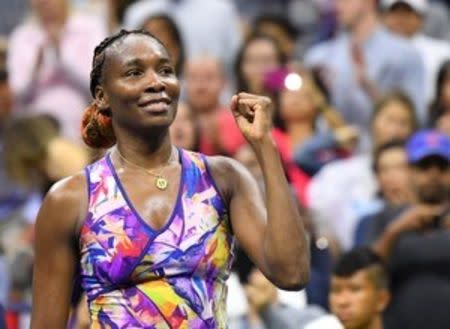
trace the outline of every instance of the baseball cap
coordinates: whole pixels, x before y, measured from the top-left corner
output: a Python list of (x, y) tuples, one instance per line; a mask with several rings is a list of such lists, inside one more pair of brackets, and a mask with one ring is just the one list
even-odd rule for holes
[(428, 1), (426, 0), (382, 0), (382, 5), (383, 9), (387, 10), (391, 9), (394, 5), (402, 3), (407, 5), (409, 6), (415, 11), (420, 14), (425, 14), (427, 10), (428, 5)]
[(406, 149), (409, 163), (416, 163), (425, 158), (431, 156), (440, 156), (450, 162), (450, 137), (442, 133), (435, 130), (424, 130), (416, 133), (410, 138), (407, 144)]

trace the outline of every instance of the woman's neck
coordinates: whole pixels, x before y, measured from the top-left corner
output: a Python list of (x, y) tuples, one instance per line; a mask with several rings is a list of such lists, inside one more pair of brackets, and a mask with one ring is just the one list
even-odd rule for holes
[[(173, 148), (171, 142), (169, 133), (168, 132), (163, 135), (155, 136), (151, 138), (140, 138), (131, 135), (121, 136), (118, 140), (116, 147), (120, 153), (115, 155), (120, 157), (120, 155), (130, 162), (138, 166), (149, 169), (149, 170), (167, 165), (172, 160)], [(113, 153), (118, 151), (116, 149)]]
[(291, 144), (293, 148), (304, 143), (309, 138), (314, 135), (314, 129), (311, 123), (305, 122), (300, 122), (292, 122), (291, 123), (287, 125), (286, 130), (287, 133), (291, 142)]

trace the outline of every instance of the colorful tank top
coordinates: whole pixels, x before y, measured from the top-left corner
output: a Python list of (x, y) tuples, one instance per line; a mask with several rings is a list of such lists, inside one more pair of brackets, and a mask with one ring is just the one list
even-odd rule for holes
[(167, 224), (160, 230), (153, 230), (137, 213), (124, 190), (108, 155), (102, 159), (86, 168), (89, 192), (89, 208), (88, 215), (81, 229), (80, 239), (81, 265), (80, 273), (82, 285), (88, 297), (92, 329), (103, 328), (123, 329), (130, 328), (175, 329), (226, 328), (226, 283), (231, 265), (234, 240), (231, 234), (227, 210), (209, 171), (203, 155), (179, 149), (180, 160), (182, 165), (180, 186), (176, 203)]

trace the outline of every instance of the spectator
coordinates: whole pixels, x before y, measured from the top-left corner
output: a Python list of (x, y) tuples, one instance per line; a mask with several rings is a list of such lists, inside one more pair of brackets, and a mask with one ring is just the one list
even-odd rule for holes
[(374, 221), (373, 234), (375, 241), (373, 245), (374, 249), (387, 263), (391, 278), (392, 302), (386, 312), (386, 328), (431, 329), (441, 329), (447, 327), (450, 320), (447, 302), (450, 298), (450, 283), (449, 279), (450, 259), (450, 216), (449, 212), (450, 190), (449, 180), (450, 174), (450, 137), (437, 132), (428, 130), (416, 133), (409, 141), (407, 146), (408, 160), (411, 166), (413, 183), (416, 201), (406, 206), (397, 208)]
[(32, 117), (22, 117), (11, 121), (6, 128), (4, 137), (5, 161), (9, 175), (17, 182), (29, 189), (37, 189), (40, 193), (45, 194), (50, 186), (56, 181), (73, 174), (83, 169), (89, 161), (86, 149), (68, 140), (60, 135), (57, 123), (53, 118), (47, 115), (40, 115)]
[[(352, 246), (355, 226), (359, 219), (365, 215), (379, 210), (380, 206), (379, 202), (373, 200), (377, 190), (376, 180), (372, 171), (372, 159), (370, 154), (362, 153), (350, 158), (333, 162), (323, 167), (319, 173), (313, 177), (307, 191), (308, 197), (314, 218), (322, 234), (336, 238), (342, 248), (348, 249)], [(373, 142), (376, 147), (394, 139), (405, 139), (413, 133), (417, 126), (414, 108), (410, 100), (403, 93), (392, 93), (385, 96), (374, 109), (371, 124), (371, 130)]]
[(277, 41), (281, 48), (284, 54), (285, 58), (293, 59), (296, 45), (297, 35), (298, 34), (296, 29), (290, 22), (288, 18), (281, 15), (269, 14), (263, 14), (255, 18), (253, 25), (253, 30), (254, 32), (268, 35)]
[(21, 207), (22, 207), (27, 198), (27, 193), (21, 189), (9, 178), (4, 165), (4, 161), (5, 153), (3, 149), (3, 138), (5, 126), (9, 120), (13, 109), (13, 104), (11, 88), (8, 82), (8, 71), (6, 65), (7, 41), (0, 38), (0, 225), (12, 219), (11, 215)]
[(69, 0), (32, 0), (31, 2), (36, 18), (24, 23), (15, 29), (11, 36), (8, 58), (8, 64), (10, 83), (16, 101), (20, 105), (21, 110), (30, 114), (43, 113), (49, 113), (61, 122), (62, 133), (73, 140), (79, 140), (79, 126), (82, 115), (82, 109), (87, 105), (89, 92), (89, 80), (90, 56), (95, 46), (104, 36), (106, 32), (101, 21), (94, 17), (72, 14), (69, 9)]
[(132, 4), (138, 0), (107, 0), (108, 10), (108, 29), (110, 33), (112, 33), (117, 30), (122, 26), (124, 22), (124, 18), (127, 8)]
[(432, 104), (430, 109), (429, 120), (429, 127), (436, 127), (439, 129), (443, 128), (443, 131), (448, 133), (450, 136), (450, 129), (446, 131), (445, 127), (449, 127), (449, 124), (445, 125), (445, 122), (448, 122), (450, 114), (450, 60), (444, 63), (441, 67), (437, 75), (436, 92), (435, 98)]
[(234, 68), (237, 87), (237, 91), (242, 91), (250, 93), (263, 94), (267, 93), (264, 84), (267, 73), (283, 66), (286, 64), (286, 59), (282, 50), (276, 40), (266, 35), (254, 33), (248, 36), (238, 53), (237, 56)]
[[(347, 126), (340, 115), (328, 103), (313, 74), (303, 69), (293, 67), (288, 69), (282, 68), (268, 74), (266, 79), (266, 89), (274, 91), (278, 106), (274, 116), (275, 129), (274, 134), (281, 152), (289, 161), (293, 161), (310, 176), (314, 175), (324, 164), (338, 158), (343, 158), (351, 154), (356, 145), (358, 134), (356, 128)], [(329, 134), (320, 130), (320, 123), (335, 131)]]
[(368, 243), (368, 229), (378, 217), (383, 216), (382, 214), (389, 211), (393, 207), (400, 206), (412, 201), (414, 196), (411, 190), (410, 178), (410, 173), (404, 141), (399, 140), (395, 140), (386, 143), (378, 147), (374, 153), (373, 168), (379, 188), (378, 198), (382, 206), (380, 211), (363, 217), (358, 223), (355, 233), (355, 245), (363, 245)]
[[(305, 62), (308, 67), (319, 68), (324, 76), (330, 91), (332, 103), (343, 115), (344, 119), (351, 124), (357, 124), (365, 132), (370, 131), (370, 121), (373, 105), (383, 93), (395, 89), (403, 90), (413, 100), (418, 116), (422, 122), (425, 118), (424, 105), (424, 69), (420, 55), (408, 41), (394, 35), (381, 26), (377, 11), (376, 0), (336, 0), (336, 6), (339, 21), (345, 31), (333, 40), (315, 46), (309, 50), (305, 56)], [(370, 143), (366, 138), (362, 148), (368, 150)]]
[(130, 6), (125, 15), (124, 24), (126, 28), (136, 28), (142, 26), (147, 17), (148, 12), (158, 11), (172, 14), (182, 33), (182, 39), (185, 43), (186, 49), (186, 57), (189, 58), (201, 56), (205, 53), (220, 59), (224, 63), (227, 72), (230, 70), (241, 41), (241, 34), (239, 28), (238, 16), (233, 2), (222, 0), (140, 0)]
[[(331, 288), (329, 297), (331, 310), (334, 315), (341, 321), (345, 329), (383, 329), (382, 314), (389, 302), (390, 296), (388, 289), (388, 278), (381, 259), (368, 248), (355, 249), (343, 255), (335, 266), (331, 280)], [(314, 322), (306, 329), (315, 329)], [(339, 326), (328, 326), (327, 329), (331, 329)]]
[(183, 42), (181, 31), (175, 20), (173, 12), (171, 12), (169, 7), (161, 5), (157, 2), (153, 4), (149, 3), (141, 9), (144, 11), (140, 13), (140, 19), (134, 23), (136, 24), (128, 27), (135, 29), (141, 28), (156, 36), (166, 46), (170, 53), (175, 64), (175, 68), (178, 75), (182, 74), (186, 55), (185, 50), (186, 46)]
[(309, 323), (324, 315), (324, 310), (314, 306), (310, 306), (300, 310), (284, 303), (280, 297), (280, 293), (274, 285), (269, 282), (259, 270), (253, 269), (249, 275), (247, 283), (245, 285), (245, 294), (248, 300), (249, 308), (249, 312), (236, 321), (231, 321), (230, 325), (230, 329), (257, 329), (261, 328), (270, 329), (302, 329)]
[(199, 137), (198, 126), (196, 118), (191, 108), (185, 103), (179, 102), (178, 104), (177, 113), (173, 123), (170, 127), (170, 135), (172, 143), (176, 146), (182, 148), (193, 151), (198, 151)]
[(217, 58), (205, 56), (190, 59), (187, 63), (185, 72), (186, 94), (186, 101), (196, 117), (200, 130), (199, 150), (203, 153), (209, 155), (221, 154), (231, 156), (244, 144), (245, 140), (237, 126), (234, 118), (230, 111), (221, 104), (220, 97), (226, 83), (226, 77), (222, 65)]
[(427, 104), (430, 103), (435, 92), (435, 82), (439, 69), (444, 62), (450, 58), (450, 43), (429, 37), (422, 33), (424, 23), (428, 4), (427, 0), (383, 0), (382, 4), (385, 11), (385, 22), (387, 26), (391, 31), (408, 39), (412, 42), (421, 55), (425, 68), (425, 97)]

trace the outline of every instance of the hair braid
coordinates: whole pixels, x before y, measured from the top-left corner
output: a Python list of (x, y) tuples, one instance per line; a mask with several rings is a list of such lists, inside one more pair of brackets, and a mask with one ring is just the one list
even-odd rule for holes
[[(107, 148), (112, 146), (116, 143), (116, 139), (112, 125), (111, 112), (102, 110), (93, 102), (91, 105), (86, 108), (83, 116), (81, 128), (83, 141), (89, 146), (96, 148)], [(136, 30), (128, 31), (123, 29), (115, 34), (106, 38), (95, 48), (90, 77), (90, 91), (93, 98), (96, 98), (96, 89), (102, 82), (103, 69), (106, 58), (106, 50), (117, 42), (130, 35), (142, 35), (150, 37), (162, 45), (162, 43), (155, 36), (144, 30)]]

